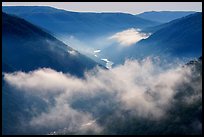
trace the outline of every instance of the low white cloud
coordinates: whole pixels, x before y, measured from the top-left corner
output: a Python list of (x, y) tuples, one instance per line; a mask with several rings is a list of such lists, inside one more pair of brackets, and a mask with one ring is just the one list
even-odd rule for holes
[(77, 51), (73, 50), (68, 50), (67, 52), (71, 55), (76, 56), (78, 54)]
[(114, 63), (107, 59), (103, 58), (101, 60), (105, 62), (106, 62), (106, 68), (111, 69), (113, 64), (114, 64)]
[[(85, 73), (85, 79), (74, 77), (69, 74), (64, 74), (48, 68), (45, 68), (32, 71), (28, 73), (21, 72), (9, 73), (4, 73), (4, 78), (9, 84), (30, 94), (37, 96), (42, 99), (47, 98), (48, 101), (51, 98), (55, 100), (55, 105), (50, 105), (48, 111), (41, 113), (31, 119), (30, 124), (35, 127), (56, 129), (67, 129), (66, 132), (73, 131), (84, 132), (88, 130), (92, 130), (97, 133), (102, 130), (102, 126), (97, 122), (96, 117), (93, 116), (91, 111), (78, 110), (71, 106), (74, 101), (81, 100), (85, 98), (88, 100), (91, 98), (95, 98), (102, 94), (106, 95), (106, 99), (121, 104), (120, 109), (130, 111), (132, 115), (144, 118), (153, 119), (158, 119), (165, 116), (166, 111), (171, 104), (172, 99), (176, 92), (176, 88), (180, 83), (188, 81), (191, 74), (190, 69), (185, 67), (175, 67), (164, 70), (157, 65), (153, 64), (152, 60), (148, 58), (142, 61), (132, 60), (127, 60), (124, 65), (120, 65), (114, 68), (107, 70), (96, 68)], [(99, 111), (101, 106), (104, 102), (93, 104), (94, 111)], [(112, 107), (108, 105), (104, 105), (102, 106)], [(111, 99), (107, 98), (111, 96)]]
[(100, 50), (95, 50), (94, 53), (98, 53), (102, 51)]
[[(101, 129), (96, 123), (88, 124), (89, 123), (93, 121), (94, 121), (91, 115), (88, 114), (83, 112), (80, 112), (72, 108), (66, 103), (62, 103), (58, 104), (60, 102), (57, 102), (57, 104), (55, 106), (51, 107), (49, 111), (41, 114), (36, 117), (32, 117), (34, 118), (30, 121), (30, 125), (33, 127), (37, 127), (41, 129), (48, 129), (51, 131), (53, 131), (58, 134), (66, 134), (75, 132), (78, 133), (86, 133), (86, 131), (91, 130), (97, 133), (101, 131)], [(87, 125), (88, 126), (83, 126), (83, 125)]]
[(136, 43), (142, 39), (144, 39), (148, 38), (150, 34), (142, 33), (141, 34), (140, 30), (132, 28), (130, 29), (128, 29), (121, 32), (119, 32), (109, 37), (108, 39), (112, 40), (116, 40), (119, 43), (124, 46), (131, 46), (131, 45)]

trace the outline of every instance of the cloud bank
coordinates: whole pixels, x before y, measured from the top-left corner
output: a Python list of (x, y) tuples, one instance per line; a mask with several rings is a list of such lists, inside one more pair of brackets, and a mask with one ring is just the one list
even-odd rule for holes
[(113, 40), (114, 40), (120, 44), (120, 45), (125, 46), (131, 46), (131, 45), (136, 43), (142, 39), (145, 39), (149, 37), (149, 34), (143, 33), (141, 33), (138, 29), (130, 28), (132, 29), (125, 30), (121, 32), (119, 32), (108, 38), (108, 39)]
[[(71, 75), (56, 71), (49, 68), (43, 68), (32, 71), (28, 73), (21, 72), (5, 73), (4, 76), (5, 81), (15, 88), (22, 90), (25, 94), (29, 94), (31, 97), (36, 96), (42, 100), (45, 100), (48, 105), (48, 110), (35, 116), (29, 121), (29, 125), (34, 128), (41, 129), (47, 129), (47, 131), (54, 133), (79, 133), (83, 134), (89, 132), (99, 133), (103, 130), (103, 126), (97, 120), (101, 111), (105, 111), (104, 107), (112, 110), (113, 104), (117, 104), (121, 110), (128, 111), (134, 116), (155, 120), (164, 118), (166, 112), (171, 105), (178, 85), (184, 82), (188, 82), (191, 75), (190, 69), (186, 67), (175, 66), (165, 70), (153, 63), (151, 59), (147, 58), (141, 61), (133, 60), (127, 60), (125, 63), (109, 70), (105, 70), (98, 68), (92, 70), (85, 73), (85, 78), (78, 78)], [(85, 99), (85, 103), (81, 103), (78, 107), (72, 105), (76, 104)], [(91, 107), (87, 107), (89, 103)], [(82, 108), (86, 107), (86, 109)]]

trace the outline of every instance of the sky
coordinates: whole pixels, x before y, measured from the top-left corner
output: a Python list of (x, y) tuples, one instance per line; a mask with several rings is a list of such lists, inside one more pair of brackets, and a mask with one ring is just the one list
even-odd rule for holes
[(51, 6), (56, 8), (61, 9), (72, 11), (83, 12), (121, 12), (133, 14), (138, 14), (147, 11), (197, 11), (202, 12), (202, 2), (2, 2), (3, 7), (4, 6)]

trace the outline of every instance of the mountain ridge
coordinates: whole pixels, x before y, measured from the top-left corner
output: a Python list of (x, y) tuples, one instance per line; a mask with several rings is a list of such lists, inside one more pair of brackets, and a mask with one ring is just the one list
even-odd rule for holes
[[(21, 7), (17, 6), (13, 7), (9, 6), (3, 6), (2, 9), (5, 13), (15, 14), (22, 18), (26, 19), (34, 24), (46, 29), (56, 34), (79, 34), (83, 32), (88, 34), (92, 34), (92, 33), (96, 34), (107, 33), (107, 29), (108, 30), (116, 31), (126, 29), (132, 27), (137, 27), (142, 28), (150, 26), (158, 25), (159, 23), (140, 18), (134, 15), (125, 13), (103, 13), (81, 12), (72, 12), (60, 9), (53, 8), (49, 7), (40, 7), (42, 6), (34, 7), (28, 7), (30, 6), (25, 7)], [(44, 10), (47, 12), (41, 13), (38, 11), (42, 11)], [(50, 10), (49, 14), (45, 14), (49, 11), (46, 10)], [(83, 36), (85, 37), (88, 36), (84, 34)], [(36, 8), (37, 10), (38, 12), (36, 12)], [(67, 26), (71, 26), (71, 28), (69, 27)], [(63, 26), (63, 28), (60, 27)]]
[[(68, 46), (51, 35), (43, 31), (38, 27), (30, 23), (25, 20), (15, 16), (6, 14), (2, 12), (3, 21), (2, 24), (3, 25), (2, 32), (3, 33), (2, 40), (2, 51), (3, 49), (2, 57), (3, 61), (8, 64), (12, 64), (14, 69), (19, 70), (28, 71), (42, 67), (50, 67), (58, 71), (74, 73), (73, 74), (81, 77), (86, 69), (90, 69), (97, 65), (101, 66), (84, 55), (80, 54), (79, 52)], [(13, 55), (10, 58), (9, 55)], [(18, 62), (24, 62), (23, 63)]]
[(186, 16), (190, 14), (194, 14), (196, 12), (194, 11), (146, 11), (148, 12), (139, 13), (141, 14), (136, 14), (136, 16), (146, 19), (148, 19), (152, 21), (156, 21), (159, 22), (164, 23), (180, 18)]

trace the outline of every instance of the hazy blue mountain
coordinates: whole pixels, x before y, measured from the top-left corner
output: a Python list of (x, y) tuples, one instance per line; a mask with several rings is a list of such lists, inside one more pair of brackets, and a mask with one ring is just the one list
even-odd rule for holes
[(153, 26), (160, 24), (157, 22), (151, 21), (144, 19), (141, 18), (134, 15), (123, 13), (93, 13), (85, 12), (87, 13), (77, 12), (73, 12), (57, 9), (51, 7), (41, 6), (3, 6), (2, 9), (5, 12), (10, 14), (14, 14), (27, 20), (34, 24), (46, 29), (56, 34), (73, 34), (77, 35), (84, 34), (83, 36), (90, 36), (86, 34), (97, 34), (110, 33), (111, 31), (115, 31), (122, 30), (133, 27), (141, 28)]
[[(165, 23), (155, 26), (145, 28), (144, 27), (142, 31), (148, 33), (153, 33), (161, 29), (172, 25), (182, 20), (183, 19), (190, 17), (191, 17), (190, 14), (189, 16), (185, 16), (171, 21), (166, 23)], [(195, 11), (194, 13), (196, 13)]]
[[(15, 16), (2, 13), (2, 73), (7, 72), (21, 71), (26, 72), (34, 70), (40, 68), (45, 67), (54, 69), (58, 71), (67, 72), (73, 75), (79, 76), (83, 76), (84, 71), (90, 69), (94, 68), (98, 64), (75, 50), (71, 48), (55, 38), (51, 35), (43, 31), (38, 27), (22, 19)], [(36, 106), (41, 108), (41, 110), (46, 110), (45, 104), (40, 100), (34, 97), (27, 98), (22, 92), (15, 89), (10, 86), (2, 80), (2, 112), (3, 118), (2, 116), (3, 129), (2, 127), (3, 134), (22, 134), (30, 132), (31, 134), (36, 132), (32, 130), (28, 131), (25, 131), (30, 129), (28, 128), (24, 128), (28, 126), (23, 124), (25, 120), (26, 122), (33, 115), (28, 111), (31, 107)], [(27, 108), (28, 110), (24, 109)], [(3, 80), (3, 74), (2, 77)]]
[(155, 46), (155, 51), (161, 50), (162, 53), (165, 49), (166, 51), (167, 52), (163, 54), (169, 53), (175, 56), (184, 56), (199, 57), (202, 53), (202, 13), (197, 13), (186, 16), (180, 19), (175, 20), (171, 22), (164, 27), (160, 29), (154, 33), (148, 38), (144, 40), (141, 40), (138, 44), (138, 46), (141, 45), (151, 46), (153, 49)]
[(134, 45), (127, 47), (126, 47), (114, 54), (110, 53), (107, 56), (113, 60), (113, 62), (121, 63), (122, 62), (127, 58), (143, 58), (147, 56), (160, 56), (163, 58), (172, 60), (172, 58), (191, 58), (198, 57), (203, 54), (202, 53), (202, 13), (195, 13), (179, 19), (172, 21), (167, 24), (166, 24), (160, 29), (156, 31), (149, 37), (140, 41)]
[(136, 15), (136, 16), (146, 19), (153, 21), (164, 23), (167, 22), (183, 17), (188, 15), (191, 14), (196, 13), (193, 11), (148, 11), (150, 12), (146, 12), (139, 14)]
[(26, 72), (32, 70), (36, 69), (40, 67), (47, 67), (52, 68), (58, 71), (66, 72), (70, 72), (72, 74), (79, 76), (83, 75), (84, 70), (92, 68), (98, 64), (66, 45), (49, 34), (43, 31), (39, 28), (26, 21), (15, 16), (7, 15), (9, 14), (2, 13), (3, 20), (2, 23), (2, 53), (3, 71), (8, 72), (11, 68), (15, 71), (21, 70)]

